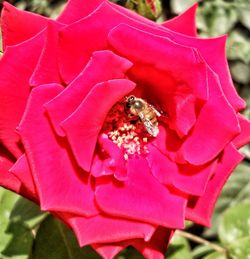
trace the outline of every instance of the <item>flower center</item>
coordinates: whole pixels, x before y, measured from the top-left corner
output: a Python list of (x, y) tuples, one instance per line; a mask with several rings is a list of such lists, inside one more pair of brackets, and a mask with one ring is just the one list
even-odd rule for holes
[[(106, 134), (112, 142), (116, 144), (118, 147), (124, 151), (124, 159), (127, 160), (129, 156), (136, 154), (141, 155), (145, 155), (149, 152), (147, 146), (147, 145), (153, 138), (157, 136), (158, 124), (156, 117), (156, 114), (149, 114), (148, 119), (146, 120), (143, 120), (143, 116), (147, 117), (147, 110), (142, 112), (143, 105), (147, 105), (147, 103), (141, 103), (137, 100), (143, 100), (130, 95), (126, 100), (122, 100), (116, 103), (109, 112), (104, 123), (103, 127), (102, 132)], [(150, 132), (149, 126), (145, 125), (145, 121), (146, 121), (154, 125), (153, 129), (155, 130), (156, 134)], [(130, 102), (127, 101), (130, 100)]]

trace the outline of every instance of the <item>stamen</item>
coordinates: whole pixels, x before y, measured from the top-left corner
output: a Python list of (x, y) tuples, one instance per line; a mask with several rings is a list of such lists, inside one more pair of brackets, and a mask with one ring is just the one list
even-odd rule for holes
[(132, 122), (131, 119), (126, 113), (124, 109), (124, 101), (120, 101), (115, 105), (113, 107), (110, 111), (105, 121), (102, 131), (106, 133), (111, 141), (114, 143), (121, 149), (124, 151), (124, 159), (128, 161), (128, 157), (136, 154), (141, 155), (145, 155), (149, 152), (147, 146), (148, 143), (151, 137), (145, 129), (144, 125), (138, 120), (134, 117)]

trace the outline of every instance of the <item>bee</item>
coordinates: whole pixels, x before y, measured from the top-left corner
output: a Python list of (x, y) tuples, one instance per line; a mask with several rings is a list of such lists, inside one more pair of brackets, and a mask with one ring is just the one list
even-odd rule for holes
[(160, 117), (161, 115), (153, 106), (149, 104), (144, 100), (140, 98), (138, 98), (132, 95), (130, 95), (130, 96), (126, 98), (126, 109), (129, 110), (130, 114), (134, 116), (138, 116), (140, 120), (143, 124), (148, 133), (152, 136), (155, 137), (158, 135), (159, 131), (157, 117)]

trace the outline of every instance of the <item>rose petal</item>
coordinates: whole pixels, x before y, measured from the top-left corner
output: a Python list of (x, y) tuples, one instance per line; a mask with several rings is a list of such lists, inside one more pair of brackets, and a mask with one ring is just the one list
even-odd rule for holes
[(148, 148), (149, 152), (146, 158), (148, 162), (151, 169), (152, 173), (159, 181), (160, 182), (165, 185), (172, 185), (174, 180), (173, 177), (175, 177), (178, 173), (178, 167), (176, 163), (172, 161), (165, 155), (158, 150), (155, 146), (151, 144), (152, 145), (148, 145)]
[(195, 37), (197, 36), (196, 27), (196, 13), (198, 6), (198, 5), (196, 2), (195, 4), (181, 14), (172, 19), (166, 21), (161, 24), (163, 26), (169, 29), (175, 31), (173, 32), (178, 32), (183, 34)]
[(158, 258), (156, 259), (164, 258), (164, 255), (166, 251), (168, 244), (174, 232), (172, 230), (159, 227), (156, 231), (152, 238), (150, 240), (146, 242), (141, 239), (126, 240), (126, 241), (114, 243), (112, 244), (94, 244), (93, 247), (98, 253), (106, 259), (111, 259), (123, 249), (128, 246), (131, 245), (133, 246), (147, 258)]
[(155, 227), (151, 225), (146, 223), (133, 221), (126, 219), (108, 217), (104, 215), (96, 215), (98, 216), (88, 218), (80, 217), (74, 217), (69, 221), (78, 238), (80, 245), (83, 246), (90, 244), (97, 243), (106, 243), (117, 242), (128, 239), (137, 238), (142, 238), (148, 241), (151, 237), (155, 230)]
[(103, 51), (97, 51), (92, 54), (92, 58), (84, 69), (72, 83), (66, 88), (57, 96), (48, 103), (45, 106), (48, 112), (51, 121), (58, 135), (63, 136), (65, 135), (64, 131), (60, 128), (60, 123), (68, 117), (72, 113), (73, 113), (94, 86), (96, 84), (108, 80), (122, 78), (124, 77), (126, 72), (132, 65), (132, 63), (125, 59), (117, 55), (110, 51), (105, 50)]
[(193, 221), (196, 223), (204, 225), (210, 227), (210, 221), (213, 209), (216, 201), (226, 181), (234, 169), (240, 162), (244, 158), (235, 148), (232, 144), (229, 144), (224, 150), (222, 157), (219, 161), (214, 175), (210, 180), (207, 185), (205, 193), (201, 197), (197, 198), (190, 199), (190, 203), (188, 205), (186, 213), (186, 219)]
[(36, 202), (40, 201), (39, 200), (38, 195), (36, 189), (31, 171), (25, 154), (18, 158), (18, 159), (15, 163), (10, 169), (9, 171), (14, 175), (15, 175), (17, 179), (19, 179), (22, 184), (22, 188), (24, 188), (25, 189), (26, 197), (28, 197)]
[[(161, 70), (165, 72), (166, 78), (170, 77), (174, 77), (178, 84), (179, 83), (188, 82), (190, 88), (194, 90), (196, 96), (202, 99), (207, 99), (206, 79), (204, 75), (205, 69), (203, 61), (195, 49), (178, 44), (169, 39), (169, 38), (157, 36), (137, 29), (126, 24), (120, 24), (113, 29), (109, 34), (108, 41), (114, 49), (133, 62), (142, 63), (154, 67), (150, 70)], [(162, 84), (154, 78), (149, 82), (154, 82), (154, 88), (157, 93), (165, 94), (169, 94), (173, 92), (173, 86), (169, 85), (165, 82)], [(144, 75), (143, 79), (152, 78), (152, 74), (150, 77)], [(182, 91), (186, 90), (181, 84)], [(133, 75), (136, 77), (136, 71)], [(126, 45), (122, 44), (126, 41)], [(165, 92), (162, 91), (166, 88)]]
[(48, 24), (46, 34), (46, 38), (45, 45), (42, 52), (38, 63), (34, 70), (34, 71), (30, 79), (30, 85), (33, 86), (38, 86), (42, 84), (53, 83), (61, 83), (61, 80), (59, 74), (57, 59), (57, 49), (58, 39), (59, 29), (63, 27), (63, 25), (61, 24), (50, 21)]
[(11, 153), (17, 157), (19, 157), (22, 153), (19, 146), (19, 136), (16, 134), (15, 129), (20, 120), (25, 108), (30, 89), (29, 83), (29, 79), (39, 58), (44, 42), (44, 34), (43, 32), (30, 40), (16, 46), (8, 47), (0, 61), (0, 110), (5, 112), (0, 112), (0, 140)]
[[(101, 135), (98, 142), (103, 150), (103, 152), (107, 153), (109, 156), (105, 161), (103, 170), (106, 171), (107, 169), (110, 170), (116, 179), (122, 181), (127, 180), (127, 171), (126, 164), (123, 151), (115, 144), (110, 140), (106, 134), (101, 134)], [(98, 173), (101, 174), (101, 172)]]
[(61, 138), (56, 138), (44, 111), (43, 104), (56, 96), (63, 88), (56, 84), (38, 86), (32, 91), (23, 117), (18, 130), (21, 136), (31, 168), (41, 203), (41, 208), (44, 210), (68, 212), (88, 216), (97, 214), (98, 212), (94, 204), (94, 193), (90, 184), (88, 175), (77, 166), (72, 155), (68, 152), (69, 148), (65, 140)]
[[(111, 29), (122, 22), (129, 24), (134, 24), (140, 28), (155, 31), (150, 27), (145, 27), (143, 23), (140, 23), (130, 17), (126, 17), (125, 11), (123, 12), (118, 11), (119, 7), (115, 8), (109, 3), (105, 1), (90, 15), (68, 26), (60, 32), (59, 47), (59, 63), (61, 75), (66, 83), (71, 82), (81, 71), (88, 61), (93, 51), (107, 49), (107, 36)], [(88, 41), (85, 41), (87, 37)], [(95, 32), (98, 31), (98, 34)]]
[(65, 24), (70, 24), (88, 15), (96, 9), (104, 0), (92, 0), (90, 1), (86, 0), (69, 0), (66, 7), (57, 19), (57, 21), (58, 21)]
[(0, 144), (0, 186), (13, 191), (19, 193), (21, 188), (21, 183), (14, 175), (9, 172), (9, 170), (13, 164), (13, 158), (5, 148)]
[(226, 99), (222, 91), (221, 92), (220, 84), (217, 77), (214, 76), (210, 70), (208, 72), (208, 82), (210, 93), (210, 98), (208, 101), (203, 107), (199, 115), (194, 128), (187, 138), (182, 147), (180, 151), (183, 155), (184, 159), (190, 163), (196, 165), (200, 165), (210, 161), (218, 155), (224, 148), (236, 135), (240, 133), (239, 123), (235, 112), (231, 106)]
[(238, 95), (233, 83), (229, 70), (226, 55), (225, 46), (226, 40), (226, 36), (216, 37), (218, 38), (202, 39), (187, 37), (185, 37), (180, 34), (175, 34), (172, 39), (177, 42), (181, 44), (195, 48), (197, 48), (211, 69), (218, 74), (223, 91), (226, 97), (230, 103), (236, 111), (242, 110), (246, 105), (244, 100)]
[(132, 244), (135, 248), (145, 256), (145, 258), (153, 258), (162, 259), (166, 258), (164, 256), (171, 238), (173, 236), (174, 232), (173, 230), (164, 228), (163, 227), (159, 227), (155, 232), (153, 236), (149, 242), (146, 242), (142, 240), (135, 240)]
[(71, 146), (72, 150), (79, 165), (86, 171), (90, 171), (90, 169), (97, 140), (98, 135), (101, 129), (106, 116), (111, 107), (124, 96), (134, 89), (135, 85), (134, 83), (128, 80), (124, 79), (117, 79), (108, 81), (98, 84), (92, 89), (84, 100), (77, 109), (71, 116), (61, 123), (62, 128), (65, 132)]
[(115, 258), (115, 257), (118, 253), (129, 245), (127, 240), (122, 242), (118, 242), (109, 244), (95, 244), (91, 246), (96, 250), (97, 254), (98, 253), (105, 259), (111, 259)]
[[(14, 6), (5, 1), (3, 4), (4, 7), (2, 11), (1, 18), (1, 26), (3, 37), (3, 50), (8, 46), (15, 45), (27, 40), (35, 35), (44, 29), (47, 25), (48, 19), (42, 16), (29, 12), (16, 9)], [(25, 51), (26, 56), (29, 52), (26, 52)], [(32, 53), (38, 53), (36, 52), (31, 52)], [(18, 57), (18, 54), (15, 55)]]
[(178, 163), (185, 163), (185, 161), (180, 155), (179, 157), (177, 152), (180, 148), (183, 142), (183, 140), (179, 138), (175, 131), (172, 130), (167, 127), (160, 124), (159, 127), (159, 133), (157, 137), (151, 143), (162, 153), (167, 156), (173, 161), (177, 162)]
[(233, 140), (233, 144), (238, 148), (239, 148), (250, 142), (250, 121), (240, 114), (237, 115), (239, 120), (241, 131), (239, 135)]
[(130, 158), (128, 161), (128, 180), (124, 182), (122, 186), (111, 182), (99, 184), (96, 189), (96, 200), (100, 208), (107, 213), (112, 215), (119, 216), (161, 225), (168, 227), (179, 228), (183, 228), (183, 215), (186, 201), (178, 196), (173, 195), (161, 184), (152, 176), (149, 168), (145, 159), (139, 157), (137, 158)]
[(178, 165), (170, 160), (167, 156), (163, 154), (156, 148), (152, 145), (149, 145), (149, 153), (147, 157), (149, 164), (153, 174), (162, 184), (167, 185), (171, 185), (181, 191), (191, 195), (200, 196), (204, 193), (207, 183), (211, 176), (214, 171), (214, 169), (216, 162), (213, 162), (205, 165), (199, 166), (195, 166), (188, 164), (180, 164)]

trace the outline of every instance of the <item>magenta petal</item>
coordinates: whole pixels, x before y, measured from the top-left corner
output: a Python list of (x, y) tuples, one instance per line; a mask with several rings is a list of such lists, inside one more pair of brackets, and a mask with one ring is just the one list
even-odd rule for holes
[(0, 61), (0, 136), (0, 140), (11, 153), (17, 157), (21, 156), (21, 152), (18, 145), (19, 137), (16, 133), (15, 129), (19, 122), (24, 111), (29, 93), (30, 92), (29, 79), (39, 58), (44, 40), (44, 34), (40, 34), (30, 40), (16, 46), (8, 47)]
[[(122, 12), (119, 11), (117, 5), (112, 5), (105, 0), (92, 14), (68, 26), (60, 32), (59, 49), (59, 64), (62, 78), (68, 83), (72, 81), (80, 72), (86, 64), (94, 51), (107, 49), (107, 40), (108, 34), (112, 28), (123, 22), (127, 24), (134, 25), (134, 24), (140, 28), (152, 31), (155, 31), (150, 27), (145, 27), (143, 23), (140, 23), (133, 19), (128, 17)], [(121, 8), (125, 11), (127, 9)]]
[[(203, 60), (200, 57), (198, 52), (193, 48), (178, 44), (166, 37), (159, 36), (149, 33), (146, 31), (139, 30), (126, 24), (120, 24), (110, 31), (108, 38), (109, 44), (119, 53), (133, 62), (138, 62), (138, 70), (141, 65), (148, 65), (152, 67), (152, 74), (154, 73), (159, 76), (159, 73), (164, 72), (165, 80), (169, 80), (173, 78), (178, 81), (174, 82), (178, 83), (183, 91), (183, 83), (188, 83), (188, 89), (185, 88), (185, 92), (190, 89), (195, 91), (195, 95), (200, 98), (206, 100), (207, 96), (206, 79), (204, 75), (205, 69)], [(166, 102), (165, 94), (173, 94), (173, 86), (166, 83), (168, 82), (157, 82), (156, 85), (154, 80), (155, 91), (159, 94), (163, 94)], [(142, 73), (141, 72), (142, 80), (148, 82), (152, 82), (149, 77)], [(136, 73), (132, 76), (137, 77)], [(125, 41), (127, 45), (123, 45)], [(158, 70), (158, 73), (154, 70)]]
[(171, 161), (167, 156), (160, 152), (157, 148), (152, 145), (148, 145), (149, 153), (146, 159), (147, 159), (148, 162), (151, 169), (152, 173), (159, 181), (160, 182), (165, 185), (169, 185), (173, 184), (174, 178), (178, 173), (178, 168), (176, 163)]
[(30, 85), (33, 86), (38, 86), (42, 84), (53, 83), (61, 83), (58, 66), (57, 59), (57, 55), (58, 37), (59, 29), (63, 27), (63, 25), (51, 21), (48, 25), (46, 33), (47, 33), (46, 38), (45, 45), (42, 52), (38, 63), (30, 79)]
[(196, 121), (196, 99), (194, 95), (192, 94), (181, 94), (173, 96), (172, 95), (172, 100), (170, 100), (168, 104), (169, 116), (171, 117), (169, 121), (169, 127), (177, 132), (180, 137), (184, 137), (183, 136), (188, 134), (188, 133), (194, 125)]
[(97, 254), (98, 253), (105, 259), (111, 259), (115, 258), (115, 257), (118, 253), (129, 245), (128, 241), (122, 241), (124, 242), (119, 242), (108, 244), (95, 244), (91, 246), (96, 250)]
[(140, 252), (146, 257), (144, 258), (160, 259), (164, 259), (167, 248), (172, 236), (173, 236), (174, 231), (170, 229), (162, 228), (164, 227), (159, 227), (155, 232), (149, 242), (146, 242), (142, 240), (134, 240), (131, 244)]
[(159, 133), (157, 137), (152, 141), (152, 145), (153, 145), (162, 153), (167, 156), (173, 161), (175, 161), (181, 163), (185, 163), (185, 162), (182, 157), (178, 157), (177, 151), (180, 149), (181, 145), (183, 142), (174, 131), (165, 126), (159, 125)]
[(226, 181), (234, 169), (241, 161), (244, 157), (238, 152), (232, 144), (229, 144), (225, 149), (222, 157), (219, 161), (214, 175), (210, 180), (207, 185), (205, 193), (199, 198), (194, 198), (194, 202), (187, 206), (186, 217), (187, 219), (206, 226), (210, 226), (210, 221), (213, 209), (216, 201), (220, 193), (220, 192)]
[(171, 185), (181, 191), (191, 195), (196, 195), (200, 196), (204, 193), (207, 183), (211, 176), (214, 171), (215, 163), (210, 163), (205, 165), (199, 166), (195, 166), (188, 164), (182, 164), (178, 165), (170, 160), (167, 156), (163, 154), (156, 148), (152, 145), (149, 145), (149, 152), (147, 159), (151, 168), (153, 174), (162, 184), (167, 185)]
[(240, 133), (240, 129), (238, 120), (235, 112), (224, 96), (220, 89), (220, 84), (217, 78), (208, 70), (208, 81), (210, 92), (210, 98), (201, 110), (193, 130), (189, 135), (187, 139), (184, 143), (181, 149), (184, 159), (190, 163), (196, 165), (203, 164), (211, 160), (217, 156), (230, 141), (232, 141), (235, 136)]
[(162, 27), (163, 26), (174, 31), (174, 32), (178, 32), (183, 34), (195, 37), (197, 36), (196, 29), (196, 12), (198, 5), (196, 2), (195, 4), (185, 11), (185, 12), (170, 20), (168, 20), (162, 23)]
[(31, 168), (43, 210), (59, 211), (89, 216), (97, 214), (98, 212), (94, 204), (94, 193), (90, 184), (88, 175), (77, 166), (73, 157), (68, 151), (69, 147), (64, 139), (57, 139), (50, 125), (43, 107), (44, 103), (55, 97), (63, 89), (58, 85), (53, 84), (49, 85), (44, 85), (37, 87), (32, 91), (23, 117), (19, 129), (19, 133), (21, 136)]
[(27, 160), (26, 155), (21, 155), (23, 156), (19, 157), (15, 164), (11, 167), (9, 171), (19, 179), (22, 184), (22, 188), (25, 188), (25, 190), (29, 197), (33, 200), (37, 201), (38, 199), (38, 197), (32, 174)]
[(104, 170), (108, 169), (113, 172), (114, 177), (119, 180), (123, 181), (127, 179), (127, 171), (126, 164), (123, 151), (115, 144), (110, 140), (106, 134), (102, 134), (99, 138), (98, 142), (105, 153), (106, 152), (109, 156), (109, 158), (107, 158), (104, 164)]
[(104, 0), (90, 0), (92, 1), (86, 0), (69, 0), (65, 9), (64, 10), (57, 19), (57, 21), (58, 21), (65, 24), (70, 24), (88, 15), (96, 9)]
[[(246, 105), (244, 100), (239, 96), (235, 88), (230, 74), (226, 56), (225, 46), (226, 42), (226, 36), (216, 38), (204, 39), (199, 39), (195, 38), (185, 37), (181, 35), (175, 34), (173, 40), (181, 44), (189, 46), (195, 48), (197, 48), (209, 66), (219, 77), (223, 91), (226, 97), (230, 103), (237, 111), (243, 109)], [(210, 54), (213, 53), (213, 55)]]
[[(42, 16), (32, 13), (16, 9), (16, 8), (5, 1), (3, 5), (5, 6), (2, 11), (1, 20), (1, 25), (3, 37), (3, 50), (7, 46), (14, 45), (18, 44), (32, 37), (46, 27), (48, 19)], [(26, 56), (27, 54), (29, 52), (26, 52)]]
[(128, 161), (128, 180), (124, 182), (121, 186), (114, 183), (104, 183), (96, 188), (96, 201), (102, 210), (109, 214), (147, 222), (168, 227), (179, 228), (183, 227), (184, 210), (187, 202), (183, 199), (170, 193), (167, 189), (154, 178), (151, 173), (146, 160), (142, 158), (138, 157), (136, 158), (130, 158)]
[(70, 221), (71, 226), (75, 232), (78, 238), (80, 245), (83, 246), (90, 244), (99, 243), (106, 243), (117, 242), (128, 239), (137, 238), (141, 238), (146, 240), (150, 239), (155, 230), (155, 227), (146, 223), (133, 221), (126, 219), (114, 218), (103, 215), (99, 215), (92, 217), (88, 218), (78, 217), (73, 217)]
[(108, 112), (114, 104), (127, 94), (134, 89), (135, 85), (134, 83), (128, 80), (124, 79), (117, 79), (108, 81), (98, 84), (92, 89), (84, 100), (77, 109), (71, 116), (61, 123), (62, 128), (64, 129), (78, 164), (86, 171), (90, 171), (92, 161), (97, 140), (98, 135), (101, 129), (106, 116)]
[(250, 121), (240, 114), (238, 114), (238, 117), (240, 125), (241, 131), (239, 135), (233, 140), (233, 144), (238, 148), (239, 148), (250, 142)]
[(10, 157), (7, 155), (8, 151), (6, 150), (0, 145), (0, 186), (18, 193), (20, 193), (21, 187), (21, 183), (13, 174), (9, 172), (9, 170), (13, 164)]
[(126, 72), (132, 65), (128, 60), (119, 56), (108, 50), (98, 51), (92, 53), (92, 57), (87, 65), (84, 69), (70, 85), (66, 88), (57, 96), (45, 105), (51, 121), (57, 133), (61, 136), (65, 134), (61, 128), (60, 123), (73, 113), (94, 86), (96, 84), (108, 80), (122, 78), (124, 77)]

